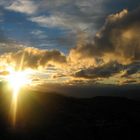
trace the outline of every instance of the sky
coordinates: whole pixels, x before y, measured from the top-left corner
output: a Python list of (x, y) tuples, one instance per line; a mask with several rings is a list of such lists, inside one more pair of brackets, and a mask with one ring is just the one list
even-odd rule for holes
[(127, 85), (140, 84), (140, 30), (140, 0), (70, 0), (1, 0), (0, 3), (0, 75), (2, 80), (11, 66), (16, 70), (20, 67), (22, 61), (22, 70), (32, 70), (32, 80), (34, 85), (48, 83), (53, 83), (70, 85), (93, 85), (97, 84), (106, 85)]

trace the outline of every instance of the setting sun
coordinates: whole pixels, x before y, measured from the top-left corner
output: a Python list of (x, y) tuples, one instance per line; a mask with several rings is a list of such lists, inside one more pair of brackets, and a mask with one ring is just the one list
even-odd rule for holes
[(13, 89), (14, 92), (18, 92), (21, 87), (25, 85), (30, 84), (31, 80), (28, 78), (27, 73), (26, 71), (21, 71), (17, 72), (13, 72), (8, 75), (7, 79), (9, 83), (9, 84)]
[(25, 86), (30, 84), (31, 83), (31, 79), (28, 77), (29, 75), (28, 71), (15, 71), (11, 69), (9, 71), (9, 75), (7, 77), (7, 81), (9, 85), (9, 86), (12, 90), (12, 101), (11, 105), (12, 117), (13, 124), (15, 124), (16, 118), (17, 105), (18, 95), (21, 88)]

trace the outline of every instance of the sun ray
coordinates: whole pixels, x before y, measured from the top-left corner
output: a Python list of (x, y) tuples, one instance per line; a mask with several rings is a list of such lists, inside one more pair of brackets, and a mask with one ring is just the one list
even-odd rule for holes
[(15, 71), (11, 69), (10, 68), (10, 72), (8, 76), (7, 75), (7, 80), (11, 89), (12, 89), (12, 101), (11, 106), (12, 118), (12, 122), (14, 126), (16, 123), (16, 119), (17, 105), (19, 92), (22, 87), (31, 83), (31, 79), (28, 77), (29, 73), (28, 71)]
[(16, 121), (17, 108), (18, 100), (19, 92), (22, 87), (26, 85), (31, 83), (31, 79), (28, 76), (30, 72), (27, 70), (23, 70), (23, 66), (25, 54), (24, 55), (24, 52), (22, 56), (19, 64), (17, 68), (17, 66), (13, 67), (8, 67), (7, 70), (9, 73), (9, 74), (6, 79), (7, 79), (8, 82), (10, 87), (12, 90), (12, 96), (11, 107), (12, 123), (14, 127), (16, 123)]

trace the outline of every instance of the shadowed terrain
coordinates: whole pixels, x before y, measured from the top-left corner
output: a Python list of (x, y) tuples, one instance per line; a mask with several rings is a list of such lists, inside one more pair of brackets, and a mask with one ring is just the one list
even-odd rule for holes
[(62, 95), (51, 93), (40, 92), (34, 91), (21, 91), (19, 98), (17, 116), (17, 121), (15, 127), (10, 125), (10, 120), (8, 116), (10, 103), (8, 106), (8, 102), (10, 102), (10, 97), (5, 99), (5, 93), (1, 93), (0, 100), (0, 139), (5, 140), (15, 139), (26, 140), (31, 139), (38, 140), (42, 140), (46, 139), (48, 140), (65, 138), (66, 139), (79, 139), (77, 138), (84, 139), (107, 139), (118, 140), (119, 138), (128, 139), (134, 139), (134, 137), (139, 138), (140, 122), (140, 102), (137, 100), (131, 100), (126, 98), (120, 97), (112, 97), (106, 96), (97, 97), (86, 99), (79, 99), (70, 97), (66, 97)]

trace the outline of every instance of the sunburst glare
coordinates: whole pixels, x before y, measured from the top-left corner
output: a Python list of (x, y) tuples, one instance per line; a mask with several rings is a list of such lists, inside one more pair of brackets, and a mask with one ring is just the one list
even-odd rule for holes
[(9, 70), (9, 74), (6, 79), (7, 79), (9, 85), (12, 90), (12, 101), (11, 105), (12, 117), (12, 121), (14, 126), (16, 122), (16, 120), (17, 104), (19, 92), (21, 88), (27, 85), (31, 84), (31, 79), (29, 77), (30, 73), (29, 75), (29, 71), (14, 71), (11, 67)]

